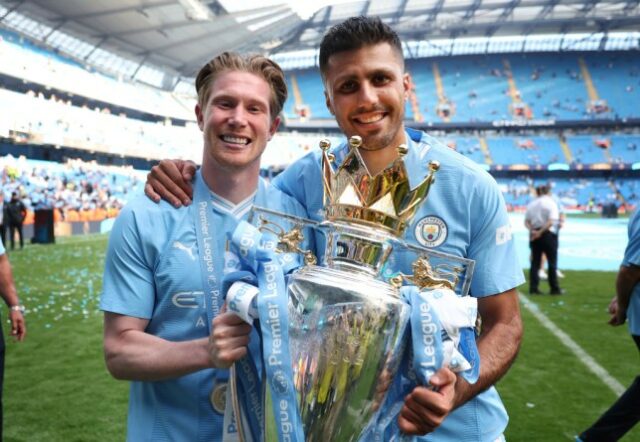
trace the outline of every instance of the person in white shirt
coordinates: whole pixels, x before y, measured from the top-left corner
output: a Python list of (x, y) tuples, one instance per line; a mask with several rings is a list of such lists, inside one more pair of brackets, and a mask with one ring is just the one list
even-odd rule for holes
[(549, 193), (549, 187), (545, 185), (536, 187), (537, 198), (528, 205), (525, 217), (525, 224), (530, 233), (531, 262), (530, 275), (530, 294), (541, 294), (539, 287), (539, 273), (542, 254), (546, 254), (548, 266), (548, 279), (551, 295), (560, 295), (565, 292), (558, 286), (557, 269), (558, 243), (558, 234), (560, 215), (558, 206)]
[[(560, 230), (563, 226), (566, 218), (563, 204), (559, 198), (552, 192), (553, 188), (552, 183), (549, 183), (549, 193), (551, 197), (555, 202), (558, 206), (559, 213), (559, 217), (557, 225), (556, 235), (558, 235), (558, 242), (559, 240), (559, 234)], [(546, 256), (547, 255), (543, 254), (539, 271), (539, 275), (541, 280), (547, 280), (548, 276), (545, 268), (547, 265), (547, 261)], [(559, 268), (556, 268), (557, 277), (561, 279), (564, 278), (564, 275)]]

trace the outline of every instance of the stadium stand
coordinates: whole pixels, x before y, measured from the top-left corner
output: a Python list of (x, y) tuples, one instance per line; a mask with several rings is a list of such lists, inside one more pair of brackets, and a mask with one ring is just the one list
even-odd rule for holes
[[(430, 130), (432, 124), (446, 144), (481, 165), (498, 179), (508, 204), (516, 211), (527, 205), (535, 182), (554, 182), (555, 190), (571, 210), (585, 210), (614, 200), (622, 208), (634, 207), (638, 202), (640, 159), (637, 151), (640, 140), (637, 125), (622, 129), (618, 122), (640, 117), (640, 60), (633, 51), (570, 51), (561, 56), (546, 52), (446, 55), (407, 59), (406, 68), (411, 75), (412, 87), (406, 107), (407, 125)], [(120, 206), (135, 187), (135, 181), (123, 184), (125, 191), (120, 193), (120, 177), (129, 176), (130, 169), (106, 169), (78, 179), (67, 177), (68, 167), (49, 162), (33, 163), (33, 158), (85, 158), (84, 170), (92, 156), (103, 162), (115, 164), (135, 163), (144, 168), (160, 158), (182, 158), (200, 162), (201, 136), (193, 118), (195, 95), (172, 92), (99, 71), (77, 59), (71, 59), (8, 29), (0, 29), (0, 61), (0, 82), (0, 105), (12, 111), (0, 120), (1, 153), (32, 156), (20, 169), (19, 180), (7, 181), (12, 166), (5, 167), (2, 186), (6, 195), (18, 183), (27, 207), (50, 206), (60, 209), (62, 219), (88, 218), (75, 213), (90, 207)], [(264, 176), (272, 176), (298, 158), (317, 148), (319, 138), (328, 137), (336, 144), (340, 140), (327, 109), (320, 75), (316, 67), (290, 68), (286, 73), (290, 93), (284, 107), (285, 127), (274, 138), (263, 157)], [(61, 150), (61, 155), (31, 155), (35, 148)], [(94, 194), (81, 191), (88, 181), (101, 190)], [(542, 121), (544, 128), (536, 128), (537, 121)], [(615, 124), (600, 128), (602, 122)], [(575, 121), (587, 124), (576, 128)]]
[[(632, 54), (623, 52), (614, 54), (574, 53), (559, 58), (550, 54), (539, 53), (444, 57), (407, 60), (407, 71), (411, 73), (421, 114), (426, 122), (436, 122), (445, 119), (438, 111), (440, 103), (447, 103), (449, 107), (446, 120), (453, 122), (468, 122), (518, 118), (541, 118), (563, 120), (605, 119), (638, 117), (638, 112), (632, 105), (640, 100), (640, 60)], [(332, 118), (324, 104), (324, 96), (319, 74), (315, 69), (289, 71), (288, 77), (297, 79), (303, 103), (296, 103), (294, 98), (290, 97), (285, 107), (286, 117), (297, 118), (294, 109), (301, 104), (309, 105), (312, 118), (327, 119)], [(530, 114), (515, 114), (514, 105), (518, 101), (530, 108)], [(407, 119), (413, 120), (413, 112), (408, 112)]]
[(45, 209), (54, 209), (54, 220), (59, 221), (99, 221), (117, 216), (120, 209), (127, 202), (131, 195), (141, 192), (145, 174), (131, 168), (102, 166), (95, 163), (71, 160), (64, 164), (27, 159), (23, 157), (15, 158), (10, 156), (0, 158), (1, 181), (3, 195), (7, 201), (13, 192), (17, 192), (20, 198), (29, 211), (25, 224), (32, 224), (34, 210)]

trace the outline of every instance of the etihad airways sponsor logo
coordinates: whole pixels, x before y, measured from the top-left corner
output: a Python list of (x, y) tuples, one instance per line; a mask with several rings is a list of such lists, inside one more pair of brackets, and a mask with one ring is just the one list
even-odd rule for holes
[(204, 307), (202, 294), (203, 296), (204, 292), (202, 291), (185, 291), (176, 293), (172, 297), (172, 302), (174, 306), (181, 308), (195, 308)]

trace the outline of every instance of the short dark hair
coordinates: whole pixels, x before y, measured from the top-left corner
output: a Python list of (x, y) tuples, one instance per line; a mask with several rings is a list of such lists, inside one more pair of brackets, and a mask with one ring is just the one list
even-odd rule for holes
[(357, 17), (352, 17), (330, 28), (323, 38), (320, 46), (319, 59), (320, 70), (323, 77), (325, 76), (328, 61), (331, 56), (340, 52), (355, 50), (367, 46), (383, 43), (387, 43), (398, 52), (400, 59), (403, 59), (403, 54), (401, 40), (395, 31), (378, 17), (371, 17), (359, 16)]
[(550, 188), (550, 186), (549, 185), (541, 184), (536, 187), (536, 192), (537, 196), (541, 196), (549, 194)]
[(261, 55), (242, 55), (232, 52), (224, 52), (211, 60), (201, 68), (196, 78), (195, 84), (198, 97), (198, 104), (202, 107), (204, 107), (209, 98), (211, 87), (218, 75), (224, 72), (235, 71), (251, 73), (265, 80), (269, 85), (271, 91), (270, 106), (270, 110), (272, 121), (276, 118), (282, 110), (288, 94), (284, 73), (278, 64), (271, 60)]

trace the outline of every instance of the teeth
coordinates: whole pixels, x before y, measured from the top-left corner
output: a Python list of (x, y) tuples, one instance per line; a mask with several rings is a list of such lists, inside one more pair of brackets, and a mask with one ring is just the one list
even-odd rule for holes
[(357, 120), (362, 123), (371, 123), (376, 122), (382, 119), (384, 115), (382, 114), (376, 114), (366, 117), (362, 116), (358, 117)]
[(230, 143), (237, 144), (245, 144), (245, 145), (249, 143), (249, 139), (247, 138), (241, 137), (237, 137), (225, 135), (222, 136), (223, 141)]

